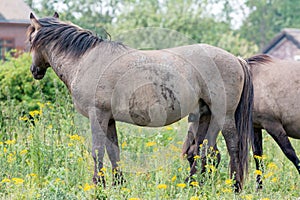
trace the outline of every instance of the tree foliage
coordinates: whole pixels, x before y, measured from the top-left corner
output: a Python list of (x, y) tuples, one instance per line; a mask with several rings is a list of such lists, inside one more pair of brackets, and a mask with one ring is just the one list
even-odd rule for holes
[[(253, 43), (241, 38), (239, 34), (232, 30), (231, 25), (231, 14), (233, 11), (231, 1), (225, 0), (204, 0), (200, 1), (196, 0), (167, 0), (163, 1), (157, 0), (104, 0), (100, 1), (92, 0), (65, 0), (59, 3), (55, 0), (40, 0), (40, 4), (31, 4), (36, 13), (40, 16), (49, 16), (53, 15), (54, 10), (58, 10), (62, 19), (71, 21), (80, 26), (96, 32), (101, 36), (106, 37), (105, 28), (112, 34), (112, 39), (119, 38), (118, 35), (127, 31), (131, 31), (137, 28), (148, 27), (157, 27), (176, 31), (184, 35), (194, 41), (194, 43), (205, 43), (221, 47), (235, 54), (245, 56), (240, 52), (254, 53), (255, 48)], [(231, 38), (235, 38), (234, 44), (229, 44), (225, 42), (233, 42)], [(215, 12), (220, 8), (224, 12)], [(157, 38), (160, 40), (162, 36)], [(235, 46), (234, 48), (229, 48)]]
[(250, 13), (244, 22), (241, 28), (241, 36), (250, 41), (252, 41), (256, 44), (262, 49), (270, 40), (284, 28), (300, 28), (300, 7), (299, 0), (287, 0), (283, 1), (279, 0), (247, 0), (246, 4), (249, 10), (250, 8)]
[(42, 101), (55, 101), (55, 97), (57, 94), (66, 96), (68, 99), (67, 91), (65, 87), (62, 83), (50, 68), (43, 80), (39, 81), (34, 80), (29, 69), (31, 62), (31, 56), (27, 53), (23, 53), (20, 57), (16, 58), (11, 57), (8, 55), (5, 57), (9, 60), (4, 63), (0, 65), (0, 102), (10, 101), (12, 103), (21, 104), (24, 109), (32, 110), (37, 106), (37, 102)]

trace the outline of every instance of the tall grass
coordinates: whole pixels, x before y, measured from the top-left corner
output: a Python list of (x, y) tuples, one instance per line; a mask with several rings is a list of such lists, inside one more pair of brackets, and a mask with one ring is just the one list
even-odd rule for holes
[[(202, 175), (198, 174), (190, 187), (183, 182), (189, 173), (189, 167), (187, 161), (180, 157), (181, 147), (187, 128), (187, 123), (186, 119), (170, 126), (159, 128), (142, 128), (122, 123), (117, 124), (118, 133), (121, 150), (121, 168), (124, 172), (126, 184), (111, 187), (112, 177), (109, 160), (105, 156), (105, 176), (107, 183), (107, 188), (96, 187), (92, 184), (93, 164), (91, 153), (91, 135), (88, 120), (77, 114), (72, 105), (70, 98), (66, 98), (57, 91), (55, 104), (44, 101), (38, 102), (36, 106), (39, 109), (24, 112), (22, 107), (9, 101), (1, 102), (0, 117), (0, 199), (7, 199), (144, 199), (247, 199), (300, 199), (300, 192), (299, 175), (290, 161), (286, 158), (270, 136), (264, 133), (264, 154), (262, 158), (265, 168), (263, 183), (265, 188), (256, 193), (255, 175), (262, 172), (255, 170), (253, 159), (250, 160), (249, 176), (245, 183), (244, 190), (239, 194), (234, 194), (228, 168), (229, 159), (223, 138), (218, 137), (218, 143), (222, 158), (218, 170), (211, 165), (206, 166), (210, 173)], [(292, 140), (296, 151), (300, 152), (300, 141)]]

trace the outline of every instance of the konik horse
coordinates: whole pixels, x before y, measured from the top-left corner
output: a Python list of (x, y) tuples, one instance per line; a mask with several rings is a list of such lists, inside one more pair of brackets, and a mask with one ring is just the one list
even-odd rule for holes
[[(262, 170), (262, 162), (261, 158), (263, 153), (262, 142), (262, 129), (265, 129), (272, 137), (280, 147), (289, 160), (294, 164), (299, 174), (300, 172), (300, 162), (291, 143), (288, 138), (289, 137), (300, 139), (300, 104), (299, 100), (300, 92), (300, 62), (276, 59), (267, 55), (256, 55), (246, 60), (250, 66), (251, 71), (253, 76), (254, 94), (253, 121), (254, 131), (254, 135), (252, 147), (257, 170)], [(196, 147), (193, 134), (189, 133), (183, 147), (183, 154), (186, 154), (191, 166), (194, 162), (195, 151)], [(202, 142), (205, 137), (210, 118), (210, 113), (209, 108), (206, 108), (201, 117), (201, 127), (198, 131)], [(261, 175), (257, 175), (257, 184), (258, 188), (262, 188), (262, 179)], [(203, 164), (202, 168), (202, 172), (206, 171)], [(218, 157), (217, 164), (219, 163), (221, 157)], [(189, 129), (193, 129), (192, 124)]]
[[(28, 29), (27, 35), (32, 56), (32, 64), (30, 69), (35, 79), (42, 79), (50, 66), (67, 87), (71, 95), (76, 109), (90, 120), (92, 133), (92, 155), (95, 163), (93, 180), (95, 184), (100, 183), (105, 184), (104, 178), (99, 175), (103, 165), (104, 152), (106, 148), (115, 176), (114, 182), (123, 181), (121, 171), (118, 167), (120, 155), (115, 122), (120, 121), (142, 126), (159, 127), (173, 123), (188, 115), (190, 120), (195, 126), (199, 126), (199, 120), (203, 108), (208, 107), (211, 114), (210, 125), (207, 132), (209, 146), (215, 146), (214, 134), (222, 130), (230, 156), (231, 177), (234, 175), (236, 191), (239, 191), (242, 187), (248, 159), (248, 143), (253, 134), (252, 121), (252, 115), (253, 89), (251, 76), (246, 62), (219, 48), (204, 44), (198, 44), (159, 50), (149, 50), (145, 51), (134, 49), (117, 42), (103, 40), (92, 33), (73, 24), (60, 21), (56, 12), (53, 17), (36, 19), (34, 15), (30, 15), (31, 25)], [(197, 136), (197, 132), (193, 133)]]

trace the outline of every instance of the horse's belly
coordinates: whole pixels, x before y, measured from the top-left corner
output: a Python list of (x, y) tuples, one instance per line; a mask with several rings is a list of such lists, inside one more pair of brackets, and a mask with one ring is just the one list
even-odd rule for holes
[(158, 127), (170, 124), (179, 120), (187, 115), (193, 111), (198, 104), (195, 98), (189, 98), (190, 94), (183, 97), (184, 93), (181, 93), (175, 89), (171, 89), (164, 85), (158, 85), (150, 83), (152, 84), (147, 84), (141, 85), (137, 88), (133, 90), (126, 90), (132, 92), (118, 91), (113, 97), (112, 102), (112, 106), (113, 116), (115, 120), (134, 124), (144, 126)]
[(115, 120), (129, 123), (141, 126), (158, 127), (174, 123), (182, 118), (188, 114), (184, 113), (180, 113), (180, 109), (177, 109), (173, 111), (171, 111), (167, 108), (158, 103), (150, 106), (145, 106), (145, 108), (140, 108), (137, 106), (133, 108), (133, 107), (129, 110), (115, 110), (114, 117)]

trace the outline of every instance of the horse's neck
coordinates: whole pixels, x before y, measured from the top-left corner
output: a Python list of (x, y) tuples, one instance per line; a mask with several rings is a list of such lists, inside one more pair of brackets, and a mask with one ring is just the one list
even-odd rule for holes
[(76, 60), (72, 60), (68, 58), (69, 57), (65, 55), (56, 56), (59, 55), (54, 52), (50, 52), (49, 57), (49, 61), (52, 68), (57, 75), (65, 84), (68, 88), (70, 91), (70, 87), (73, 80), (74, 79), (77, 67)]

